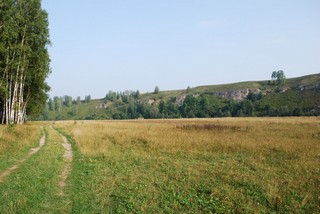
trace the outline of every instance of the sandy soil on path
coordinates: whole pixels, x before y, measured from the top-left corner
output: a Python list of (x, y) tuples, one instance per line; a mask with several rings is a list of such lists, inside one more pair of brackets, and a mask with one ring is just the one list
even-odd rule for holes
[(63, 140), (63, 144), (62, 144), (65, 150), (64, 156), (63, 156), (65, 164), (65, 165), (62, 172), (60, 176), (61, 178), (60, 183), (59, 181), (60, 192), (57, 194), (62, 196), (64, 195), (64, 191), (66, 184), (66, 180), (71, 171), (71, 164), (73, 156), (72, 147), (70, 143), (68, 141), (65, 136), (61, 135), (61, 136)]
[[(11, 173), (17, 169), (26, 161), (33, 155), (37, 153), (45, 144), (46, 140), (45, 134), (44, 133), (39, 142), (39, 146), (35, 148), (32, 148), (28, 154), (22, 159), (18, 161), (12, 166), (4, 171), (0, 173), (0, 183), (4, 182), (5, 178), (11, 174)], [(43, 130), (42, 126), (41, 129)]]

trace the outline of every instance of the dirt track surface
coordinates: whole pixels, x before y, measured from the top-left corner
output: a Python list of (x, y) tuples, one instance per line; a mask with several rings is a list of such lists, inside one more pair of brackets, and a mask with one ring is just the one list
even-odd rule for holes
[(65, 136), (61, 135), (61, 136), (63, 140), (63, 144), (62, 144), (65, 150), (63, 157), (65, 164), (62, 172), (60, 176), (61, 177), (61, 181), (59, 182), (60, 192), (57, 194), (62, 196), (64, 195), (64, 191), (66, 184), (66, 180), (71, 171), (71, 164), (73, 156), (72, 147), (70, 143), (68, 141)]

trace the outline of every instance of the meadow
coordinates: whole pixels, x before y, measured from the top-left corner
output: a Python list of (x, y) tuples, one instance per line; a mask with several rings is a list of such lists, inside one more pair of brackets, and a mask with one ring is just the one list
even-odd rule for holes
[(171, 120), (100, 121), (82, 121), (56, 122), (55, 126), (71, 137), (76, 147), (76, 156), (74, 164), (73, 178), (75, 182), (74, 203), (73, 208), (74, 212), (115, 212), (152, 213), (156, 212), (171, 213), (202, 213), (263, 212), (320, 212), (320, 206), (320, 118), (246, 118)]
[(16, 161), (20, 159), (23, 155), (27, 153), (30, 148), (34, 147), (37, 143), (37, 141), (40, 137), (39, 124), (35, 123), (27, 124), (23, 126), (19, 126), (15, 127), (11, 126), (0, 126), (0, 172), (6, 168), (11, 165)]
[[(40, 125), (43, 125), (48, 140), (42, 151), (35, 155), (0, 185), (1, 200), (0, 211), (24, 212), (32, 205), (32, 212), (92, 213), (268, 213), (279, 212), (320, 213), (320, 117), (291, 117), (289, 118), (236, 118), (202, 119), (150, 120), (107, 121), (66, 121), (39, 123), (34, 123), (14, 128), (8, 133), (9, 127), (0, 127), (0, 161), (5, 160), (9, 157), (19, 159), (28, 149), (36, 144), (41, 135)], [(58, 189), (57, 185), (63, 164), (63, 149), (60, 137), (55, 130), (67, 137), (73, 148), (73, 159), (71, 173), (68, 177), (64, 196), (57, 195)], [(0, 171), (9, 166), (13, 160), (0, 162)], [(26, 140), (20, 143), (19, 138)]]

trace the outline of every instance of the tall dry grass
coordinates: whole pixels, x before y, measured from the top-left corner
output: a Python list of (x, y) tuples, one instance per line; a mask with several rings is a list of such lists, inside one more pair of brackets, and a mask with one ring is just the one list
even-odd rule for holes
[(0, 125), (0, 155), (7, 153), (7, 152), (12, 150), (13, 154), (19, 151), (19, 149), (23, 148), (26, 146), (34, 145), (37, 140), (39, 137), (40, 133), (40, 129), (38, 124), (34, 123), (30, 124), (12, 127), (8, 126)]
[(57, 125), (66, 129), (76, 141), (82, 153), (91, 155), (107, 153), (110, 145), (119, 144), (125, 146), (130, 146), (134, 144), (146, 145), (152, 149), (170, 151), (209, 152), (207, 153), (222, 152), (228, 153), (238, 151), (257, 154), (275, 150), (282, 150), (286, 152), (297, 152), (301, 155), (311, 156), (316, 155), (319, 150), (320, 128), (320, 119), (315, 117), (313, 118), (254, 118), (202, 119), (180, 120), (147, 120), (125, 121), (95, 121), (65, 122), (56, 122)]
[[(230, 209), (237, 209), (241, 211), (251, 212), (272, 210), (277, 211), (291, 211), (296, 209), (319, 210), (320, 198), (318, 190), (320, 186), (320, 121), (319, 117), (305, 118), (298, 118), (245, 118), (157, 120), (113, 121), (97, 121), (57, 122), (56, 126), (62, 128), (74, 138), (81, 153), (87, 157), (106, 157), (124, 163), (134, 163), (131, 159), (143, 161), (145, 165), (141, 170), (135, 168), (133, 176), (128, 184), (138, 182), (135, 178), (140, 177), (151, 183), (157, 182), (164, 183), (172, 179), (185, 188), (187, 192), (195, 191), (192, 187), (202, 183), (209, 197), (213, 196)], [(101, 182), (98, 192), (114, 181), (110, 178), (107, 183)], [(168, 168), (174, 169), (175, 174), (170, 176), (162, 173)], [(160, 190), (145, 190), (145, 194), (158, 195)], [(149, 169), (148, 162), (153, 165)], [(149, 203), (157, 203), (150, 199)], [(130, 161), (128, 158), (127, 153), (130, 153)]]
[(22, 156), (26, 154), (29, 149), (37, 144), (40, 137), (40, 129), (38, 123), (32, 123), (19, 126), (8, 126), (0, 125), (0, 171), (4, 169), (12, 164), (17, 160), (19, 160)]

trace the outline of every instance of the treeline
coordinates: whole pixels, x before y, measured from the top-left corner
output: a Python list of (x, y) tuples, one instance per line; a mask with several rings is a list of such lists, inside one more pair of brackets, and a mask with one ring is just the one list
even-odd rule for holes
[(138, 100), (140, 98), (140, 94), (139, 90), (135, 91), (131, 91), (127, 90), (123, 92), (119, 92), (109, 91), (106, 95), (105, 99), (106, 101), (110, 101), (114, 102), (117, 101), (121, 101), (125, 103), (127, 103), (133, 99), (134, 100)]
[[(117, 92), (109, 91), (103, 99), (93, 105), (81, 107), (79, 106), (90, 101), (92, 97), (88, 96), (83, 100), (78, 97), (74, 99), (70, 96), (58, 97), (49, 100), (48, 105), (48, 109), (52, 112), (57, 112), (50, 118), (48, 113), (41, 119), (51, 119), (55, 120), (76, 119), (92, 120), (99, 119), (136, 119), (141, 118), (148, 119), (171, 118), (202, 118), (225, 117), (282, 116), (307, 116), (320, 115), (320, 111), (310, 107), (310, 105), (305, 106), (300, 103), (307, 103), (306, 100), (298, 100), (302, 97), (314, 97), (316, 92), (309, 91), (301, 92), (292, 90), (282, 93), (277, 90), (265, 96), (261, 93), (249, 93), (247, 97), (241, 101), (230, 100), (219, 98), (209, 93), (193, 94), (186, 95), (183, 102), (177, 102), (177, 97), (164, 98), (161, 94), (157, 93), (141, 95), (139, 91), (133, 91)], [(311, 93), (302, 95), (297, 93)], [(84, 112), (83, 108), (88, 110)], [(79, 109), (82, 109), (80, 113)]]
[[(319, 115), (319, 112), (312, 112), (311, 109), (298, 107), (292, 108), (285, 106), (279, 108), (270, 104), (265, 104), (261, 101), (263, 97), (262, 93), (257, 94), (249, 93), (246, 99), (240, 101), (226, 100), (222, 101), (212, 95), (202, 94), (198, 96), (188, 95), (181, 106), (176, 105), (176, 98), (173, 98), (167, 101), (162, 100), (154, 101), (151, 105), (147, 102), (142, 102), (138, 99), (136, 99), (132, 96), (124, 102), (123, 100), (119, 99), (113, 100), (114, 104), (114, 108), (107, 109), (111, 114), (113, 119), (132, 119), (143, 118), (147, 119), (168, 118), (199, 118), (222, 117), (241, 117), (264, 116), (286, 116)], [(93, 114), (93, 117), (88, 119), (95, 119)]]
[(75, 99), (70, 96), (66, 95), (62, 97), (56, 96), (52, 98), (50, 98), (47, 104), (47, 106), (48, 110), (53, 111), (61, 111), (62, 107), (70, 107), (73, 105), (79, 105), (82, 103), (87, 103), (91, 102), (91, 95), (86, 95), (84, 101), (83, 99), (82, 101), (80, 96), (77, 96)]

